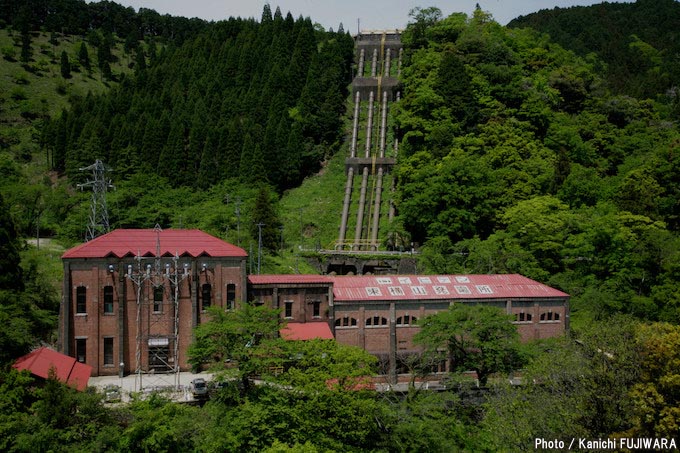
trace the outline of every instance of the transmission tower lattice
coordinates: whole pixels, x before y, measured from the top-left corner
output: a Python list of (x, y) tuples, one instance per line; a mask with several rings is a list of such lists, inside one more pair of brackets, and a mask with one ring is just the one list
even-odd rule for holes
[(91, 240), (101, 235), (109, 232), (110, 228), (106, 199), (106, 194), (109, 188), (115, 188), (106, 174), (110, 171), (101, 160), (96, 160), (95, 163), (87, 167), (79, 168), (80, 171), (92, 171), (92, 179), (88, 179), (85, 183), (76, 185), (81, 190), (85, 188), (92, 188), (93, 191), (91, 201), (89, 217), (89, 221), (86, 234), (86, 241)]

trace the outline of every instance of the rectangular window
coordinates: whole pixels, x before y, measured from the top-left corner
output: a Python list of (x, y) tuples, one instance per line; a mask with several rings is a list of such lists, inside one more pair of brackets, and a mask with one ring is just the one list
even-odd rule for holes
[(153, 313), (157, 313), (161, 312), (164, 295), (164, 290), (163, 286), (155, 286), (153, 290)]
[(314, 301), (313, 304), (313, 317), (315, 318), (319, 318), (320, 316), (320, 305), (321, 305), (320, 301)]
[(83, 338), (78, 338), (74, 341), (76, 341), (76, 358), (78, 362), (85, 363), (86, 361), (86, 348), (87, 340)]
[(76, 289), (76, 313), (83, 314), (87, 312), (86, 307), (86, 293), (87, 291), (85, 286), (78, 286)]
[(202, 285), (201, 290), (201, 294), (202, 310), (206, 310), (207, 308), (211, 306), (212, 294), (212, 288), (211, 284), (207, 283), (206, 283)]
[(293, 302), (289, 301), (286, 301), (285, 304), (285, 318), (292, 318), (293, 306)]
[(234, 284), (227, 284), (227, 301), (226, 308), (229, 309), (234, 309), (235, 307), (236, 295), (236, 285)]
[(114, 354), (113, 350), (114, 346), (114, 338), (110, 337), (106, 337), (103, 339), (104, 357), (104, 366), (110, 366), (114, 365)]
[(103, 312), (106, 314), (113, 314), (114, 290), (113, 286), (108, 285), (104, 287), (104, 297)]

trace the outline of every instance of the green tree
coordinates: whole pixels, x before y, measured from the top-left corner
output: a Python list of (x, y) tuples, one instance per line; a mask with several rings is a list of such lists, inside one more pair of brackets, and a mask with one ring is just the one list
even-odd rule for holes
[[(211, 369), (229, 374), (236, 375), (246, 388), (250, 387), (250, 377), (263, 371), (263, 363), (260, 345), (264, 342), (278, 337), (280, 311), (261, 306), (253, 306), (247, 303), (238, 309), (225, 311), (216, 307), (210, 309), (210, 320), (198, 326), (194, 331), (195, 339), (188, 349), (189, 361), (196, 369), (204, 364), (209, 364)], [(233, 368), (232, 364), (236, 364), (237, 368)]]
[(20, 253), (19, 255), (20, 244), (16, 227), (9, 210), (1, 193), (0, 196), (0, 290), (19, 290), (23, 289), (23, 284), (22, 273), (20, 265)]
[(639, 381), (633, 385), (630, 391), (633, 407), (633, 426), (626, 434), (635, 437), (674, 437), (680, 428), (680, 374), (678, 366), (680, 362), (680, 327), (669, 324), (650, 324), (640, 326), (638, 333), (638, 339), (641, 349), (641, 375)]
[(255, 199), (251, 217), (253, 222), (251, 229), (251, 237), (258, 238), (261, 233), (263, 247), (271, 251), (275, 251), (279, 248), (280, 240), (280, 232), (279, 228), (281, 224), (276, 208), (276, 204), (274, 200), (275, 194), (273, 194), (267, 186), (261, 186), (258, 191)]
[(91, 65), (90, 61), (89, 54), (86, 43), (82, 41), (78, 51), (78, 60), (81, 66), (87, 70), (88, 72), (91, 71)]
[(68, 53), (67, 55), (66, 51), (62, 51), (60, 61), (61, 74), (63, 78), (67, 79), (71, 78), (71, 66), (69, 60)]
[(512, 317), (499, 308), (479, 305), (455, 304), (449, 310), (428, 316), (420, 322), (421, 329), (413, 341), (425, 347), (430, 354), (442, 355), (442, 348), (445, 352), (444, 356), (452, 370), (464, 371), (471, 370), (475, 371), (481, 387), (486, 385), (491, 374), (507, 372), (519, 368), (522, 363), (519, 345), (519, 335), (515, 326), (511, 323)]
[(31, 35), (27, 29), (21, 32), (21, 49), (20, 56), (21, 62), (25, 63), (29, 63), (33, 55)]

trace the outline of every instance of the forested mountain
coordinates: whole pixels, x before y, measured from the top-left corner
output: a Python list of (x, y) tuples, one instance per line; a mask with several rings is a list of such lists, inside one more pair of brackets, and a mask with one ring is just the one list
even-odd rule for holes
[(677, 86), (680, 75), (680, 42), (677, 37), (680, 26), (680, 3), (676, 0), (637, 0), (636, 2), (604, 3), (586, 7), (582, 6), (544, 10), (514, 19), (507, 26), (511, 28), (530, 27), (549, 34), (552, 41), (585, 57), (592, 53), (605, 64), (602, 68), (609, 87), (617, 94), (627, 94), (640, 98), (654, 98), (658, 95), (671, 95), (674, 101), (677, 115), (680, 95)]
[(572, 295), (573, 312), (598, 317), (617, 312), (633, 313), (645, 319), (680, 320), (680, 295), (677, 291), (680, 265), (680, 173), (678, 118), (666, 104), (612, 93), (599, 72), (597, 60), (583, 59), (552, 42), (547, 35), (528, 29), (503, 28), (478, 8), (471, 19), (456, 13), (442, 20), (437, 11), (423, 9), (403, 36), (408, 48), (408, 62), (403, 72), (404, 95), (396, 118), (402, 133), (398, 173), (399, 212), (404, 228), (421, 244), (428, 269), (437, 272), (516, 272), (556, 285)]
[(173, 185), (206, 188), (225, 179), (236, 178), (249, 182), (265, 181), (282, 190), (295, 186), (306, 176), (318, 170), (323, 159), (337, 148), (341, 135), (341, 121), (353, 54), (353, 39), (341, 29), (337, 32), (317, 31), (309, 18), (283, 17), (279, 9), (273, 14), (266, 4), (260, 23), (250, 19), (231, 19), (211, 25), (205, 32), (185, 42), (182, 46), (166, 48), (152, 67), (123, 82), (102, 97), (90, 96), (63, 113), (44, 129), (43, 144), (50, 152), (52, 167), (74, 178), (76, 169), (98, 158), (115, 168), (120, 179), (140, 171), (151, 171), (172, 181)]
[[(114, 167), (117, 190), (109, 198), (114, 224), (135, 227), (184, 225), (226, 234), (229, 241), (247, 243), (245, 227), (257, 223), (256, 211), (267, 213), (274, 225), (276, 196), (256, 181), (273, 183), (280, 191), (296, 184), (338, 146), (353, 44), (347, 34), (316, 30), (309, 20), (274, 14), (266, 7), (261, 21), (234, 19), (181, 32), (158, 32), (158, 54), (151, 58), (155, 40), (142, 30), (146, 43), (134, 68), (109, 95), (72, 96), (73, 105), (51, 121), (42, 115), (21, 117), (43, 134), (28, 134), (42, 145), (57, 172), (36, 171), (41, 154), (24, 152), (4, 134), (0, 146), (0, 440), (2, 451), (389, 451), (536, 451), (536, 439), (675, 439), (680, 425), (680, 361), (680, 164), (677, 104), (661, 84), (648, 93), (631, 91), (650, 72), (643, 67), (636, 83), (610, 80), (616, 61), (605, 63), (596, 55), (577, 56), (537, 30), (502, 27), (479, 8), (471, 17), (458, 13), (444, 18), (436, 8), (417, 9), (404, 36), (403, 96), (394, 120), (399, 127), (398, 222), (421, 247), (421, 272), (469, 273), (518, 272), (571, 293), (570, 336), (526, 345), (511, 366), (521, 370), (523, 386), (508, 386), (505, 373), (492, 377), (481, 404), (478, 389), (466, 393), (466, 377), (453, 373), (448, 391), (428, 392), (411, 385), (406, 394), (358, 391), (350, 378), (373, 372), (366, 354), (311, 342), (262, 343), (249, 349), (256, 364), (275, 385), (238, 387), (233, 380), (202, 407), (172, 404), (156, 393), (117, 408), (101, 404), (101, 395), (76, 392), (51, 379), (41, 388), (5, 364), (54, 332), (59, 297), (40, 269), (49, 258), (59, 267), (59, 256), (32, 258), (22, 239), (47, 222), (61, 240), (80, 240), (89, 198), (73, 190), (78, 167), (100, 157)], [(73, 32), (122, 37), (125, 19), (108, 24), (69, 8), (86, 8), (84, 1), (22, 2), (0, 0), (1, 20), (20, 31), (19, 5), (35, 7), (34, 19), (9, 46), (5, 61), (38, 32), (28, 27), (70, 27)], [(298, 202), (280, 234), (302, 236), (304, 203), (329, 206), (319, 197), (343, 197), (326, 189), (324, 175), (317, 175), (315, 196)], [(641, 32), (628, 49), (646, 54), (665, 73), (673, 44), (662, 45)], [(54, 74), (40, 69), (33, 78), (16, 76), (26, 94)], [(267, 360), (281, 356), (300, 361), (273, 377)], [(596, 32), (628, 37), (632, 18), (622, 12), (624, 27), (600, 27)], [(259, 326), (244, 312), (232, 311), (244, 339), (255, 337), (240, 325)], [(409, 369), (426, 375), (432, 363), (415, 355)], [(676, 8), (674, 2), (639, 2), (636, 7)], [(4, 108), (30, 99), (0, 97)], [(104, 1), (88, 11), (108, 7), (127, 15), (126, 10)], [(623, 5), (593, 6), (605, 16)], [(51, 5), (70, 5), (58, 20)], [(200, 334), (226, 328), (210, 322)], [(330, 388), (331, 377), (351, 388)], [(664, 33), (670, 43), (677, 39), (670, 29)], [(38, 65), (29, 57), (20, 68)]]
[(0, 23), (4, 26), (9, 25), (20, 31), (34, 31), (41, 30), (72, 35), (85, 35), (93, 30), (99, 30), (105, 33), (114, 33), (122, 39), (132, 42), (151, 36), (181, 44), (183, 40), (204, 30), (208, 23), (196, 17), (192, 19), (162, 15), (148, 8), (140, 8), (138, 13), (131, 7), (126, 7), (110, 1), (88, 2), (84, 0), (0, 0)]

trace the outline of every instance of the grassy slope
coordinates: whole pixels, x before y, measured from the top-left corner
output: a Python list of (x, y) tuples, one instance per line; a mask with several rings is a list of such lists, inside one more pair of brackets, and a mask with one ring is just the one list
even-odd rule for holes
[[(301, 245), (303, 249), (333, 249), (338, 238), (346, 182), (345, 159), (349, 154), (349, 149), (353, 110), (353, 100), (348, 98), (346, 105), (345, 130), (347, 139), (338, 153), (331, 158), (320, 173), (305, 180), (300, 187), (286, 192), (280, 202), (280, 210), (281, 220), (284, 225), (284, 239), (289, 251)], [(383, 187), (381, 209), (380, 238), (384, 237), (388, 225), (387, 221), (392, 177), (388, 173), (383, 180)], [(361, 175), (355, 177), (352, 194), (352, 201), (347, 228), (347, 238), (353, 238), (356, 223), (357, 207), (361, 185)], [(366, 203), (373, 201), (374, 181), (369, 181)], [(365, 134), (365, 124), (361, 123), (359, 130), (359, 144), (363, 141)], [(361, 149), (356, 152), (363, 156), (364, 149), (362, 144)], [(367, 213), (364, 217), (364, 222), (370, 221)], [(362, 112), (362, 117), (366, 116), (368, 112)], [(394, 139), (390, 135), (388, 143)]]
[[(58, 36), (56, 45), (49, 43), (50, 33), (36, 32), (32, 34), (32, 60), (26, 64), (19, 61), (21, 50), (19, 33), (0, 28), (0, 160), (18, 162), (22, 177), (18, 184), (36, 184), (44, 180), (48, 167), (37, 141), (39, 124), (45, 118), (58, 115), (61, 110), (69, 107), (71, 98), (85, 96), (88, 92), (101, 93), (108, 89), (112, 82), (103, 81), (96, 63), (96, 48), (88, 46), (92, 69), (89, 73), (77, 65), (77, 53), (83, 38), (79, 36)], [(28, 241), (28, 246), (22, 253), (23, 266), (27, 267), (29, 261), (37, 264), (47, 280), (52, 283), (58, 292), (61, 288), (62, 272), (61, 255), (65, 249), (55, 241), (41, 240), (39, 249), (34, 239)], [(112, 52), (119, 60), (111, 65), (112, 74), (130, 73), (127, 56), (122, 53), (122, 43), (118, 42)], [(66, 51), (72, 66), (71, 79), (64, 79), (61, 74), (60, 56), (62, 51)], [(6, 190), (5, 184), (16, 184), (17, 182), (0, 181), (0, 192)]]
[[(41, 118), (55, 115), (68, 106), (70, 97), (85, 96), (88, 92), (99, 93), (107, 90), (110, 82), (103, 81), (96, 62), (96, 48), (88, 46), (89, 55), (92, 71), (88, 72), (77, 64), (77, 53), (83, 38), (79, 36), (58, 36), (56, 46), (49, 43), (49, 33), (35, 32), (32, 36), (33, 58), (27, 65), (19, 61), (21, 51), (19, 34), (3, 28), (0, 32), (0, 50), (2, 54), (0, 61), (0, 140), (3, 150), (9, 151), (20, 160), (25, 162), (37, 159), (42, 164), (37, 172), (26, 167), (28, 176), (44, 173), (45, 168), (44, 159), (39, 152), (35, 137), (36, 132), (35, 125)], [(113, 74), (129, 72), (127, 56), (122, 53), (122, 43), (117, 43), (116, 48), (111, 51), (118, 61), (110, 65)], [(63, 50), (67, 52), (72, 67), (70, 79), (64, 79), (61, 74), (60, 56)]]

